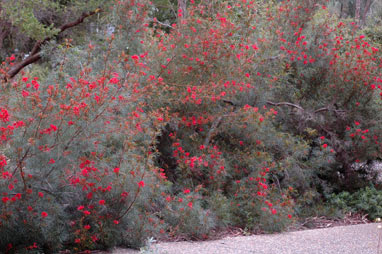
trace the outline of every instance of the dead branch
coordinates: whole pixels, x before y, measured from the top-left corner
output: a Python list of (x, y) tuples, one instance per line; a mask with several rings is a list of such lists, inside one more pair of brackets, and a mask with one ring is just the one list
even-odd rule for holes
[(282, 102), (276, 103), (269, 101), (267, 101), (267, 104), (274, 106), (288, 106), (296, 108), (302, 111), (304, 111), (304, 109), (300, 106), (292, 103), (286, 102)]
[[(302, 107), (296, 104), (291, 103), (287, 102), (281, 102), (277, 103), (269, 101), (267, 101), (267, 104), (274, 106), (288, 106), (296, 108), (302, 111), (305, 111)], [(324, 112), (328, 111), (329, 112), (331, 111), (337, 114), (342, 114), (347, 112), (344, 110), (339, 110), (328, 107), (325, 107), (318, 109), (312, 112), (315, 114)]]
[(213, 133), (215, 131), (217, 127), (220, 123), (222, 119), (222, 116), (221, 116), (217, 118), (213, 123), (210, 130), (209, 131), (206, 138), (204, 142), (204, 146), (207, 147), (209, 143)]
[(337, 114), (345, 113), (346, 112), (345, 110), (341, 110), (331, 109), (327, 107), (323, 107), (325, 108), (321, 108), (314, 111), (314, 113), (318, 113), (328, 111), (332, 111), (336, 113)]
[(168, 24), (162, 22), (158, 20), (153, 21), (155, 20), (154, 19), (150, 19), (151, 22), (156, 23), (162, 26), (167, 27), (171, 29), (174, 29), (174, 27)]

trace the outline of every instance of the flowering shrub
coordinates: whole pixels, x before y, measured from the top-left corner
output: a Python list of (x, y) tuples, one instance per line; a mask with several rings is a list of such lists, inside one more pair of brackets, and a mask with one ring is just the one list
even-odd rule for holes
[[(46, 237), (46, 249), (55, 246), (57, 240), (52, 235), (61, 238), (60, 244), (71, 242), (80, 249), (97, 246), (98, 241), (106, 245), (111, 238), (118, 242), (110, 228), (130, 223), (127, 215), (135, 204), (149, 195), (151, 186), (158, 181), (153, 169), (151, 148), (153, 140), (149, 137), (155, 137), (155, 128), (151, 124), (152, 117), (144, 112), (138, 103), (134, 106), (134, 93), (129, 94), (128, 83), (135, 82), (135, 78), (123, 79), (116, 73), (97, 76), (89, 68), (81, 71), (78, 79), (70, 78), (66, 84), (51, 85), (39, 83), (38, 79), (25, 77), (12, 83), (11, 87), (3, 86), (2, 95), (2, 169), (2, 229), (13, 231), (22, 228), (35, 228), (36, 234), (28, 233), (18, 241), (28, 244), (30, 236), (37, 242)], [(15, 233), (9, 233), (7, 238), (2, 237), (2, 246), (13, 241)]]
[[(313, 151), (324, 150), (332, 154), (325, 173), (322, 178), (330, 179), (329, 183), (337, 189), (344, 189), (353, 190), (360, 187), (361, 180), (352, 168), (353, 163), (378, 158), (381, 150), (380, 141), (380, 130), (377, 123), (381, 120), (378, 107), (381, 94), (380, 52), (377, 45), (371, 43), (364, 35), (359, 33), (355, 22), (344, 22), (330, 15), (324, 7), (315, 3), (305, 2), (296, 8), (292, 8), (292, 2), (286, 3), (280, 6), (287, 15), (281, 15), (274, 20), (275, 24), (280, 23), (287, 23), (286, 28), (279, 36), (278, 45), (284, 57), (284, 67), (287, 75), (280, 78), (275, 86), (275, 97), (271, 100), (288, 102), (290, 103), (271, 104), (279, 106), (280, 112), (278, 120), (283, 122), (292, 133), (306, 135), (308, 129), (314, 129), (316, 133), (309, 138), (313, 144), (310, 160), (315, 157)], [(288, 14), (294, 17), (293, 22), (284, 22), (289, 19)]]
[[(47, 253), (65, 249), (77, 252), (121, 245), (139, 247), (148, 236), (164, 237), (176, 235), (195, 239), (208, 237), (211, 229), (231, 225), (277, 232), (293, 221), (293, 188), (287, 188), (289, 183), (302, 192), (311, 184), (303, 182), (312, 175), (309, 162), (315, 161), (317, 170), (328, 160), (339, 160), (347, 154), (336, 138), (340, 132), (334, 127), (351, 129), (360, 124), (359, 114), (367, 109), (354, 110), (354, 105), (346, 109), (351, 117), (337, 118), (337, 110), (325, 105), (334, 100), (346, 105), (365, 98), (374, 99), (376, 86), (368, 82), (379, 82), (375, 56), (378, 51), (359, 37), (350, 43), (334, 42), (335, 35), (351, 31), (332, 28), (322, 17), (321, 4), (310, 5), (303, 1), (288, 1), (272, 6), (259, 1), (239, 1), (233, 5), (224, 2), (200, 4), (190, 1), (187, 11), (178, 10), (178, 23), (166, 28), (169, 32), (158, 29), (159, 23), (150, 24), (148, 14), (150, 3), (145, 1), (116, 1), (110, 12), (110, 22), (116, 27), (112, 35), (81, 48), (71, 49), (69, 44), (57, 54), (56, 66), (44, 81), (26, 73), (1, 83), (0, 100), (0, 199), (0, 249), (10, 253), (23, 250), (41, 250)], [(353, 132), (361, 142), (350, 143), (360, 152), (365, 148), (363, 140), (370, 140), (369, 126)], [(314, 112), (313, 117), (306, 120), (309, 96), (320, 96), (321, 102), (314, 106), (327, 107)], [(314, 83), (315, 71), (325, 65), (330, 61), (326, 79), (321, 83)], [(309, 24), (324, 35), (315, 39), (303, 34), (303, 24)], [(14, 65), (15, 57), (10, 57), (1, 65), (1, 72), (5, 73)], [(337, 100), (336, 94), (347, 92), (350, 102)], [(274, 102), (269, 99), (287, 99), (292, 102)], [(334, 118), (338, 121), (329, 129), (325, 128)], [(297, 108), (297, 112), (287, 111), (284, 106)], [(322, 119), (315, 116), (320, 112), (328, 113)], [(313, 88), (322, 90), (316, 93), (308, 92)], [(333, 43), (341, 46), (328, 50)], [(357, 69), (360, 65), (367, 75)], [(352, 89), (343, 87), (349, 82)], [(286, 24), (284, 33), (280, 24)]]
[[(148, 212), (153, 204), (162, 201), (159, 184), (161, 179), (153, 164), (154, 148), (156, 133), (161, 126), (154, 112), (145, 112), (143, 97), (137, 87), (144, 74), (136, 56), (122, 55), (116, 66), (122, 66), (123, 60), (130, 60), (131, 66), (121, 70), (107, 64), (102, 70), (93, 69), (91, 62), (84, 66), (73, 76), (59, 76), (51, 83), (41, 81), (36, 77), (24, 76), (1, 85), (1, 183), (0, 249), (12, 252), (23, 248), (32, 249), (42, 249), (46, 252), (54, 252), (63, 248), (69, 248), (75, 251), (104, 248), (118, 244), (136, 246), (145, 239), (148, 233), (159, 232), (161, 227), (159, 218)], [(3, 64), (2, 70), (12, 67), (14, 59), (10, 58), (8, 62)], [(89, 45), (88, 52), (89, 60), (94, 53), (93, 45)], [(124, 8), (142, 8), (125, 3)], [(114, 35), (108, 39), (109, 47), (113, 45)], [(60, 69), (66, 68), (63, 62)]]

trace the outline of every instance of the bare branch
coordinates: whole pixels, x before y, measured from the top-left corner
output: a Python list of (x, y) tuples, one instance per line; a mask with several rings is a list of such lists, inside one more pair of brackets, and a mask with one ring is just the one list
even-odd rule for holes
[(304, 111), (304, 109), (300, 106), (292, 103), (286, 102), (282, 102), (276, 103), (269, 101), (267, 101), (267, 104), (275, 106), (285, 106), (283, 105), (293, 107), (301, 110)]
[(238, 106), (236, 104), (229, 100), (227, 100), (223, 99), (222, 102), (229, 104), (233, 106)]
[(209, 131), (206, 138), (204, 142), (204, 146), (207, 147), (209, 143), (213, 133), (217, 127), (220, 123), (222, 119), (222, 116), (221, 116), (217, 118), (213, 123), (210, 130)]
[(327, 107), (323, 107), (325, 108), (321, 108), (314, 111), (314, 113), (318, 113), (328, 111), (332, 111), (336, 113), (337, 114), (344, 113), (347, 111), (343, 110), (339, 110), (331, 109)]
[(18, 63), (7, 73), (9, 78), (12, 78), (17, 74), (25, 67), (35, 62), (36, 62), (41, 59), (41, 54), (39, 53), (35, 53), (37, 54), (31, 55), (22, 61)]
[[(291, 103), (287, 102), (281, 102), (277, 103), (269, 101), (267, 101), (267, 104), (275, 106), (288, 106), (296, 108), (302, 111), (305, 111), (302, 107), (296, 104)], [(315, 114), (328, 111), (328, 112), (331, 111), (337, 114), (342, 114), (347, 112), (344, 110), (340, 110), (332, 109), (329, 107), (325, 107), (318, 109), (312, 112)]]
[(325, 107), (326, 108), (321, 108), (314, 111), (314, 113), (318, 113), (322, 112), (329, 111), (329, 109)]
[(154, 21), (154, 19), (152, 19), (149, 21), (156, 23), (160, 24), (159, 25), (167, 27), (171, 29), (173, 29), (175, 28), (170, 25), (157, 20)]

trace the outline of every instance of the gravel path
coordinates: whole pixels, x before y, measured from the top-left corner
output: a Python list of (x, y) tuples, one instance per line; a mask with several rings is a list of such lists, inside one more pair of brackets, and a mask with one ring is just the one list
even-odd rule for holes
[[(162, 254), (260, 254), (377, 254), (378, 239), (380, 232), (382, 235), (382, 230), (377, 228), (377, 224), (362, 224), (350, 226), (342, 226), (330, 228), (308, 230), (276, 234), (233, 237), (228, 237), (220, 240), (200, 242), (181, 242), (163, 243), (155, 244), (151, 253)], [(135, 254), (140, 252), (131, 250), (117, 249), (112, 252), (112, 254)]]

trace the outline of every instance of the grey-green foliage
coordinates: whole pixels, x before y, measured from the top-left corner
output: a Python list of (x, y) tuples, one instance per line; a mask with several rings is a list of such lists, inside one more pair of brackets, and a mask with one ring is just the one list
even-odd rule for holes
[(346, 213), (347, 212), (360, 212), (364, 214), (367, 214), (369, 219), (374, 220), (374, 219), (382, 217), (382, 191), (377, 189), (373, 186), (367, 187), (361, 189), (354, 193), (345, 192), (341, 192), (337, 194), (333, 194), (328, 197), (328, 203), (336, 207), (342, 211)]

